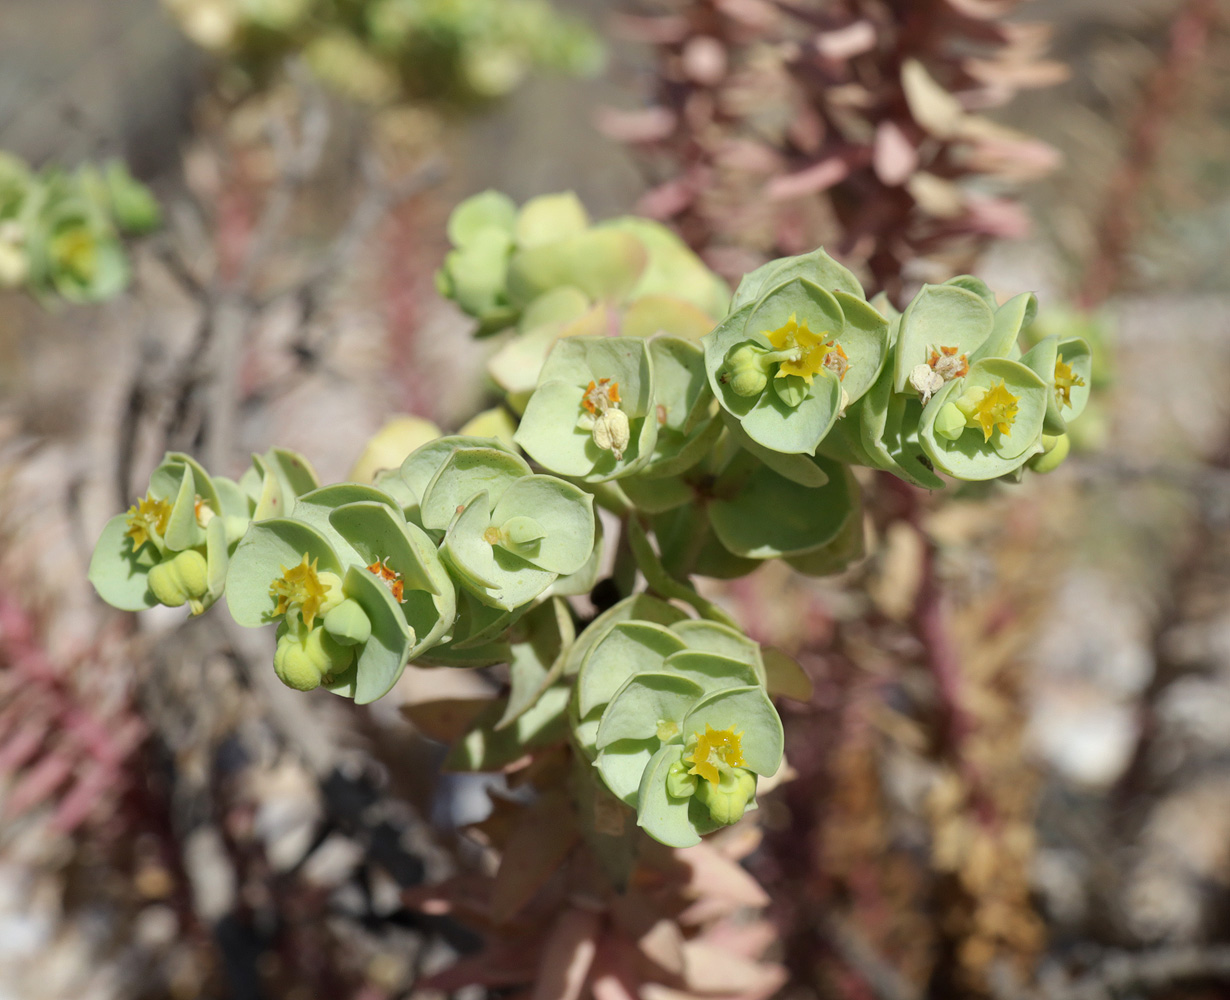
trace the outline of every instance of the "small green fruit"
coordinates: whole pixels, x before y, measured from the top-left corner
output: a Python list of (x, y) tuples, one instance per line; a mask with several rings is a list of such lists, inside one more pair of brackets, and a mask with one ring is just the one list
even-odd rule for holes
[(274, 657), (274, 668), (280, 680), (289, 687), (302, 691), (314, 690), (328, 677), (338, 676), (351, 665), (354, 651), (337, 643), (321, 626), (310, 630), (281, 629)]
[(188, 550), (152, 567), (149, 573), (149, 587), (159, 602), (168, 607), (178, 607), (190, 602), (193, 614), (199, 614), (204, 609), (201, 600), (208, 592), (208, 565), (205, 557), (195, 550)]
[(1042, 442), (1044, 449), (1044, 453), (1033, 458), (1029, 463), (1029, 468), (1036, 473), (1045, 474), (1053, 471), (1065, 461), (1071, 451), (1071, 440), (1067, 434), (1057, 436), (1043, 435)]
[(719, 784), (714, 785), (707, 780), (700, 781), (697, 787), (696, 796), (708, 809), (713, 821), (726, 825), (733, 824), (742, 817), (756, 790), (756, 776), (747, 770), (739, 768), (721, 772)]

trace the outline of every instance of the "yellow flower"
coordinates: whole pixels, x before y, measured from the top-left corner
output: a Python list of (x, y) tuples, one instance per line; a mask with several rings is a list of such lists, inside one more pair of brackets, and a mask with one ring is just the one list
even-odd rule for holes
[(1070, 365), (1064, 362), (1061, 353), (1056, 360), (1054, 379), (1056, 399), (1061, 407), (1066, 406), (1071, 407), (1070, 391), (1074, 387), (1082, 387), (1086, 384), (1081, 377), (1075, 375)]
[(126, 520), (127, 526), (126, 536), (132, 539), (134, 553), (146, 542), (150, 540), (151, 530), (160, 536), (165, 534), (172, 508), (171, 504), (164, 500), (152, 498), (148, 495), (129, 509)]
[(827, 331), (818, 335), (811, 332), (805, 320), (801, 325), (797, 321), (797, 315), (793, 313), (786, 324), (774, 331), (761, 331), (778, 352), (791, 352), (793, 356), (782, 360), (776, 377), (795, 375), (802, 377), (808, 385), (812, 384), (814, 376), (824, 369), (828, 353), (825, 339), (828, 335)]
[(993, 429), (998, 428), (1003, 435), (1010, 435), (1012, 425), (1017, 415), (1019, 398), (1008, 391), (1004, 381), (1000, 380), (998, 384), (988, 390), (974, 407), (973, 415), (984, 434), (984, 441), (989, 441)]
[(320, 579), (317, 570), (318, 559), (310, 561), (305, 552), (302, 563), (289, 569), (282, 567), (283, 575), (273, 581), (270, 587), (270, 596), (278, 600), (274, 615), (288, 614), (295, 606), (300, 607), (305, 625), (311, 630), (314, 621), (327, 597), (328, 589)]
[(733, 727), (722, 730), (713, 730), (707, 723), (704, 734), (697, 733), (693, 734), (696, 744), (690, 756), (686, 756), (682, 759), (693, 764), (687, 773), (701, 776), (715, 786), (721, 781), (719, 767), (738, 767), (744, 764), (741, 746), (741, 733), (734, 732)]

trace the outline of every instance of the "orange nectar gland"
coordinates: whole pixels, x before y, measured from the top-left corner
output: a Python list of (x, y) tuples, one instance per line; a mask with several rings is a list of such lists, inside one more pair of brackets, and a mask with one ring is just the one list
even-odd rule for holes
[(843, 381), (851, 365), (847, 354), (835, 339), (827, 342), (824, 346), (831, 349), (823, 356), (823, 366), (838, 377), (839, 381)]
[(688, 770), (689, 774), (701, 776), (716, 786), (720, 780), (720, 768), (741, 767), (744, 763), (741, 746), (742, 732), (737, 733), (731, 728), (720, 730), (713, 730), (707, 723), (704, 734), (695, 733), (696, 744), (690, 756), (686, 756), (682, 759), (694, 765)]
[(165, 534), (172, 508), (171, 504), (164, 500), (151, 498), (148, 494), (128, 510), (126, 521), (127, 527), (126, 536), (132, 539), (132, 548), (135, 553), (151, 536), (151, 530), (160, 536)]
[(989, 441), (993, 429), (997, 429), (1006, 436), (1010, 435), (1012, 425), (1017, 415), (1019, 398), (1008, 391), (1005, 381), (1002, 380), (985, 393), (973, 409), (973, 416), (984, 433), (984, 441)]
[[(762, 335), (766, 337), (775, 349), (777, 356), (770, 355), (764, 359), (780, 361), (777, 378), (793, 375), (803, 378), (807, 385), (811, 385), (815, 375), (827, 367), (828, 360), (835, 352), (825, 350), (833, 344), (824, 342), (828, 331), (818, 335), (810, 330), (805, 320), (801, 325), (797, 320), (797, 314), (792, 314), (786, 324), (774, 331), (762, 331)], [(845, 358), (844, 350), (839, 356)]]
[(318, 560), (310, 561), (306, 552), (301, 563), (289, 569), (282, 565), (282, 576), (274, 580), (270, 587), (270, 596), (278, 599), (274, 615), (285, 615), (297, 606), (300, 610), (305, 624), (310, 630), (327, 596), (328, 590), (319, 578), (317, 570)]
[(600, 415), (613, 408), (618, 408), (621, 401), (618, 382), (614, 382), (609, 378), (602, 378), (596, 381), (590, 380), (582, 400), (582, 407), (592, 415)]
[(968, 375), (968, 355), (958, 353), (958, 347), (932, 347), (926, 363), (915, 366), (909, 376), (909, 382), (920, 393), (922, 405), (926, 406), (931, 397), (948, 382)]
[(403, 576), (387, 565), (388, 556), (384, 559), (374, 562), (366, 567), (368, 571), (380, 578), (398, 603), (405, 603)]
[(1061, 353), (1056, 360), (1054, 379), (1056, 399), (1060, 407), (1072, 405), (1070, 397), (1071, 389), (1075, 387), (1082, 387), (1086, 384), (1081, 377), (1075, 375), (1070, 365), (1064, 362)]

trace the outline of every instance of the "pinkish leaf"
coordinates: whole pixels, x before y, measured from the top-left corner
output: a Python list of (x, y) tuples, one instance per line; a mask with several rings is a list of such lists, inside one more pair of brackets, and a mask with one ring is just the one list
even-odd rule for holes
[(813, 194), (826, 190), (848, 177), (856, 163), (867, 158), (868, 150), (848, 149), (842, 152), (828, 156), (817, 163), (802, 170), (773, 180), (766, 186), (766, 194), (771, 200), (782, 201)]
[(690, 869), (686, 893), (693, 898), (717, 897), (751, 907), (762, 907), (768, 904), (769, 898), (766, 892), (754, 878), (736, 862), (729, 860), (704, 843), (676, 852), (676, 858)]
[(87, 819), (107, 793), (117, 785), (117, 776), (115, 768), (102, 763), (95, 763), (88, 766), (84, 774), (79, 775), (64, 797), (60, 800), (52, 820), (52, 827), (63, 834), (71, 832)]
[(967, 203), (969, 227), (971, 231), (1002, 239), (1021, 239), (1028, 235), (1031, 229), (1031, 222), (1029, 216), (1019, 204), (1003, 198), (971, 197)]
[(522, 812), (508, 839), (492, 891), (491, 915), (496, 924), (504, 924), (514, 919), (529, 902), (534, 895), (560, 868), (579, 838), (574, 809), (570, 798), (564, 790), (557, 789), (545, 794)]
[(836, 60), (847, 60), (871, 50), (875, 47), (877, 37), (874, 25), (866, 19), (861, 19), (835, 30), (818, 32), (814, 38), (814, 46), (824, 58)]
[(36, 719), (23, 726), (0, 747), (0, 776), (8, 775), (18, 770), (34, 757), (43, 743), (48, 731), (46, 719)]
[(639, 1000), (638, 983), (631, 970), (624, 967), (619, 961), (615, 951), (603, 942), (599, 947), (592, 966), (590, 987), (594, 1000)]
[(637, 212), (654, 219), (667, 219), (680, 213), (692, 205), (696, 197), (697, 186), (686, 176), (665, 183), (642, 195), (637, 204)]
[(702, 939), (696, 939), (685, 944), (686, 981), (689, 988), (697, 993), (723, 995), (734, 995), (755, 1000), (769, 997), (783, 985), (786, 979), (786, 971), (779, 965), (754, 961)]
[(3, 806), (4, 815), (11, 820), (38, 806), (52, 796), (71, 775), (75, 761), (63, 753), (53, 752), (40, 760), (16, 783), (4, 801)]
[(595, 957), (599, 935), (603, 922), (602, 915), (589, 910), (571, 908), (561, 913), (551, 931), (534, 986), (533, 1000), (578, 1000)]
[(918, 167), (919, 157), (917, 146), (897, 123), (887, 120), (878, 125), (875, 136), (873, 165), (877, 176), (886, 185), (892, 187), (898, 186), (905, 182)]
[(676, 129), (677, 117), (671, 110), (661, 107), (655, 107), (633, 110), (625, 110), (606, 107), (599, 109), (595, 116), (598, 129), (606, 135), (620, 142), (636, 144), (660, 142), (670, 136)]

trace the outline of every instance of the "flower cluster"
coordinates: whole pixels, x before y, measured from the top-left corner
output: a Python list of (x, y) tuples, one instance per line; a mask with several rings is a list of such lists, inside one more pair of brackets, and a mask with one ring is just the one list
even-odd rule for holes
[(213, 52), (228, 55), (249, 86), (262, 83), (291, 51), (301, 51), (313, 74), (334, 89), (364, 102), (381, 103), (397, 100), (441, 99), (470, 102), (499, 97), (513, 90), (535, 67), (577, 74), (595, 72), (602, 64), (601, 44), (582, 24), (555, 11), (545, 0), (379, 0), (358, 4), (321, 0), (163, 0), (192, 41)]
[(87, 163), (71, 174), (53, 167), (37, 173), (11, 154), (0, 152), (0, 288), (26, 288), (40, 296), (56, 295), (75, 303), (109, 299), (125, 289), (129, 279), (129, 263), (120, 239), (121, 234), (140, 235), (158, 227), (162, 215), (149, 190), (131, 177), (123, 163), (114, 160), (100, 167)]
[(734, 822), (755, 805), (757, 776), (773, 776), (782, 763), (783, 727), (765, 689), (765, 669), (758, 645), (734, 629), (718, 622), (690, 619), (668, 604), (645, 597), (629, 597), (593, 622), (569, 654), (564, 672), (576, 672), (572, 708), (577, 744), (593, 762), (607, 788), (621, 801), (637, 810), (637, 823), (656, 840), (681, 848), (697, 843), (702, 835)]
[[(640, 829), (667, 845), (685, 847), (755, 808), (758, 782), (782, 766), (783, 734), (771, 694), (804, 695), (810, 682), (789, 656), (762, 649), (690, 585), (689, 576), (738, 577), (773, 558), (813, 576), (837, 572), (862, 556), (865, 532), (854, 465), (884, 470), (919, 486), (1020, 476), (1027, 466), (1046, 472), (1067, 455), (1067, 424), (1085, 408), (1092, 378), (1090, 347), (1079, 337), (1034, 337), (1024, 354), (1018, 343), (1034, 318), (1035, 298), (1025, 293), (1000, 305), (982, 281), (966, 276), (922, 289), (900, 314), (881, 297), (869, 302), (854, 275), (822, 250), (771, 262), (747, 275), (733, 295), (675, 237), (651, 223), (627, 219), (593, 226), (573, 195), (540, 197), (521, 207), (490, 191), (461, 204), (449, 225), (454, 247), (440, 274), (440, 288), (478, 320), (478, 335), (497, 337), (489, 369), (506, 400), (450, 436), (421, 420), (396, 420), (369, 445), (353, 475), (368, 481), (320, 486), (302, 458), (276, 450), (260, 458), (238, 483), (211, 477), (186, 455), (169, 455), (131, 510), (107, 524), (90, 575), (103, 598), (124, 609), (187, 604), (198, 614), (225, 592), (230, 613), (243, 626), (277, 623), (274, 670), (291, 688), (325, 688), (365, 704), (388, 692), (409, 662), (458, 668), (507, 664), (508, 691), (474, 716), (447, 759), (454, 769), (496, 770), (569, 739), (590, 780), (575, 794), (594, 832), (623, 831), (633, 809)], [(585, 622), (567, 598), (594, 592), (603, 566), (604, 538), (595, 503), (619, 518), (612, 578), (622, 600)]]

